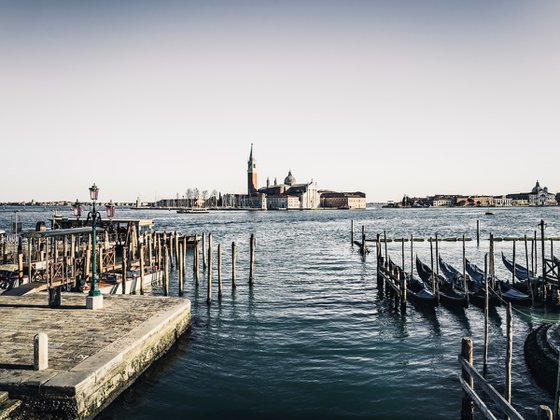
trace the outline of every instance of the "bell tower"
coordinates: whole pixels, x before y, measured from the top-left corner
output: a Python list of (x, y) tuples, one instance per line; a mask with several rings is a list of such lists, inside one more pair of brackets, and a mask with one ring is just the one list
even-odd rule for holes
[(251, 149), (249, 158), (248, 163), (247, 177), (248, 183), (248, 195), (253, 196), (257, 195), (257, 189), (258, 191), (257, 182), (256, 161), (253, 156), (253, 143), (251, 143)]

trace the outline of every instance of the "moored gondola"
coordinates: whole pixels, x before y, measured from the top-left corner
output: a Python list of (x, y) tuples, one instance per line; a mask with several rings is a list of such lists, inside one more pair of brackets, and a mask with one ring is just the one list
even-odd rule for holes
[(399, 273), (399, 276), (406, 276), (407, 300), (417, 305), (424, 307), (432, 308), (438, 305), (438, 301), (437, 298), (422, 280), (412, 274), (407, 273), (400, 267), (389, 260), (389, 276), (393, 277), (391, 280), (395, 285), (398, 280), (394, 273)]
[[(532, 301), (530, 296), (517, 290), (510, 285), (509, 282), (494, 278), (494, 288), (490, 283), (488, 284), (489, 292), (489, 297), (493, 295), (499, 302), (502, 298), (505, 302), (510, 302), (514, 304), (525, 305), (531, 305)], [(481, 286), (482, 290), (484, 290), (485, 284), (484, 271), (468, 260), (466, 262), (466, 267), (469, 274), (473, 280)], [(487, 280), (491, 281), (490, 275)], [(493, 301), (491, 297), (489, 301)]]
[(461, 293), (455, 289), (453, 282), (448, 281), (446, 277), (441, 276), (434, 274), (430, 268), (416, 257), (416, 269), (421, 279), (429, 286), (433, 288), (433, 281), (436, 281), (438, 295), (442, 304), (448, 307), (468, 307), (468, 300), (464, 293)]

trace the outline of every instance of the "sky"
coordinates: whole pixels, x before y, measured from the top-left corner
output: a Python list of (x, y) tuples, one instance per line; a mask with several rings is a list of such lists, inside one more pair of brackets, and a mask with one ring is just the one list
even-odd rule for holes
[(187, 188), (246, 193), (247, 158), (253, 142), (260, 187), (268, 177), (282, 181), (290, 168), (298, 182), (316, 181), (320, 189), (366, 192), (368, 201), (398, 200), (405, 194), (413, 196), (440, 194), (501, 194), (531, 190), (537, 179), (555, 193), (560, 190), (557, 166), (560, 153), (560, 54), (560, 3), (547, 1), (490, 0), (254, 1), (51, 1), (0, 0), (0, 139), (3, 175), (0, 184), (0, 201), (87, 199), (88, 187), (94, 182), (100, 187), (100, 200), (132, 201), (139, 197), (145, 201), (185, 194)]

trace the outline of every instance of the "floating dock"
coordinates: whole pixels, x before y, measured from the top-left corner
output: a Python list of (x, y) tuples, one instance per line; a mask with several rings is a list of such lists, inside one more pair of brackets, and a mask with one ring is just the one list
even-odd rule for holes
[[(85, 295), (77, 293), (62, 293), (62, 306), (49, 309), (47, 293), (37, 293), (20, 297), (0, 296), (0, 392), (7, 391), (10, 399), (22, 400), (17, 415), (24, 418), (92, 418), (108, 405), (157, 359), (164, 354), (189, 327), (191, 318), (190, 301), (184, 298), (119, 295), (105, 296), (103, 309), (93, 311), (85, 309)], [(37, 357), (34, 353), (34, 337), (41, 332), (48, 337), (47, 369), (37, 370)]]

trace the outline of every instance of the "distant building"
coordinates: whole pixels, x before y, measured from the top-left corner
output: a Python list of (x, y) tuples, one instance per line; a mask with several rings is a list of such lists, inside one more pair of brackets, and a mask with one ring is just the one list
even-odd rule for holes
[(503, 196), (495, 196), (494, 199), (494, 205), (497, 207), (509, 207), (513, 205), (513, 200), (505, 195), (501, 195)]
[(509, 194), (505, 197), (512, 199), (512, 205), (517, 206), (553, 206), (557, 205), (556, 195), (548, 192), (548, 188), (546, 187), (542, 188), (538, 180), (537, 181), (531, 192), (525, 193)]
[(327, 208), (354, 209), (366, 209), (366, 197), (365, 193), (359, 192), (329, 192), (321, 192), (321, 207)]

